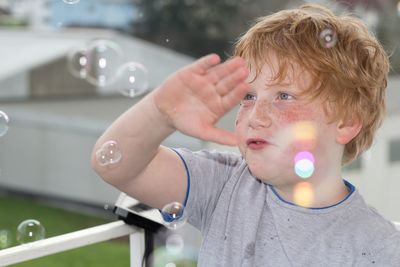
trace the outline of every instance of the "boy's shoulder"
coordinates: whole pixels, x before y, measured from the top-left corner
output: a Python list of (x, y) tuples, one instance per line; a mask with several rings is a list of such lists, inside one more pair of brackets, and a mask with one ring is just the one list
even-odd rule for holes
[(231, 166), (243, 164), (244, 160), (243, 158), (239, 153), (228, 151), (224, 151), (213, 149), (202, 149), (197, 151), (193, 151), (185, 148), (178, 148), (173, 150), (177, 151), (180, 154), (186, 158), (190, 160), (198, 160), (215, 161), (215, 162), (227, 165), (233, 165)]
[(397, 247), (397, 252), (400, 256), (400, 232), (393, 223), (385, 218), (374, 208), (366, 204), (362, 197), (357, 192), (359, 199), (348, 210), (346, 214), (347, 218), (344, 219), (346, 230), (349, 236), (349, 241), (353, 242), (364, 248), (371, 253), (375, 254), (384, 252), (388, 248), (392, 249), (393, 247)]

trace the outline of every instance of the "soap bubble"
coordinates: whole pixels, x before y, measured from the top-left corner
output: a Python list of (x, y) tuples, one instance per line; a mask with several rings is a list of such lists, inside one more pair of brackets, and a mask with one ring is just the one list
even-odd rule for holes
[(189, 247), (185, 247), (180, 251), (172, 251), (164, 247), (157, 247), (152, 253), (149, 257), (149, 262), (151, 266), (158, 267), (193, 267), (197, 266), (197, 256), (198, 252), (195, 248)]
[(10, 231), (6, 230), (2, 229), (4, 230), (0, 230), (0, 250), (3, 249), (10, 247), (12, 244), (12, 236)]
[(174, 230), (178, 229), (186, 223), (187, 219), (186, 213), (184, 211), (184, 207), (181, 203), (177, 202), (172, 202), (172, 203), (165, 205), (161, 212), (164, 221), (164, 225), (168, 228)]
[(184, 248), (184, 241), (181, 235), (177, 234), (173, 234), (169, 236), (168, 237), (166, 241), (166, 248), (169, 253), (174, 254), (178, 254), (182, 252)]
[(21, 244), (32, 242), (46, 238), (45, 237), (45, 229), (42, 224), (38, 221), (33, 219), (29, 219), (20, 223), (17, 229), (17, 241)]
[(70, 51), (67, 56), (67, 66), (70, 72), (70, 73), (76, 77), (84, 79), (87, 77), (87, 70), (86, 70), (88, 62), (86, 48), (82, 47), (80, 47)]
[(70, 5), (75, 4), (76, 4), (80, 2), (80, 0), (63, 0), (63, 2), (67, 4), (72, 4)]
[(96, 151), (96, 158), (99, 164), (99, 165), (104, 166), (117, 163), (121, 160), (122, 156), (122, 154), (119, 149), (116, 142), (111, 140), (104, 143), (100, 149)]
[(124, 95), (132, 98), (140, 95), (148, 91), (149, 82), (148, 81), (148, 72), (146, 68), (142, 64), (134, 62), (128, 62), (120, 67), (117, 72), (117, 81), (115, 87)]
[(297, 175), (302, 178), (310, 178), (314, 171), (314, 164), (315, 160), (313, 155), (311, 152), (307, 151), (302, 151), (298, 153), (297, 153), (294, 160), (295, 164), (294, 170)]
[(7, 114), (2, 111), (0, 111), (0, 137), (4, 136), (7, 132), (9, 128), (8, 123), (9, 125), (9, 118)]
[(111, 83), (115, 80), (117, 71), (122, 62), (122, 51), (120, 47), (115, 43), (111, 41), (105, 40), (96, 40), (89, 45), (86, 52), (87, 60), (86, 70), (87, 72), (87, 81), (92, 84), (98, 86), (105, 86)]
[(337, 35), (335, 31), (331, 29), (327, 28), (322, 31), (321, 32), (319, 36), (319, 41), (321, 45), (325, 48), (331, 48), (335, 46), (337, 42)]

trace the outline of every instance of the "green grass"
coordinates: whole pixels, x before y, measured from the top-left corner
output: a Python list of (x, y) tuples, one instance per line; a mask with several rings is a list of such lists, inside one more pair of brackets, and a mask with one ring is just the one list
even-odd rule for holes
[[(51, 237), (99, 225), (110, 222), (109, 220), (81, 214), (77, 212), (72, 212), (61, 209), (48, 206), (25, 199), (10, 197), (0, 197), (0, 230), (9, 230), (12, 234), (12, 242), (14, 246), (18, 245), (15, 239), (17, 226), (23, 221), (27, 219), (34, 219), (40, 221), (46, 230), (46, 237)], [(128, 241), (122, 240), (115, 240), (100, 243), (48, 256), (18, 264), (12, 265), (14, 267), (110, 267), (129, 266), (129, 245)]]

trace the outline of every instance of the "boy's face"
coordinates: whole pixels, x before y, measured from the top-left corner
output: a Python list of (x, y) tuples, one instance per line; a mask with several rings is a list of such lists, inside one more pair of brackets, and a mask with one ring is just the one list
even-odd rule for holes
[(336, 123), (328, 123), (328, 118), (324, 111), (320, 100), (310, 101), (306, 95), (300, 96), (301, 92), (310, 85), (310, 78), (309, 74), (296, 65), (288, 69), (287, 76), (281, 84), (273, 84), (272, 78), (275, 74), (277, 69), (277, 61), (271, 56), (271, 64), (263, 66), (261, 72), (254, 81), (254, 72), (250, 74), (248, 80), (251, 89), (242, 101), (236, 120), (236, 132), (240, 138), (239, 148), (249, 167), (252, 174), (264, 182), (274, 185), (292, 185), (304, 179), (295, 173), (295, 163), (299, 158), (295, 156), (305, 154), (313, 156), (313, 169), (310, 179), (327, 171), (334, 166), (340, 167), (340, 160), (344, 149), (335, 142)]

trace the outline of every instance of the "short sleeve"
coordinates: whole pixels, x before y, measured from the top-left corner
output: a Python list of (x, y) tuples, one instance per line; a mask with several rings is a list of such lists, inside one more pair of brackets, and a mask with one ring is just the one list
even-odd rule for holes
[(206, 228), (212, 216), (222, 191), (228, 180), (233, 177), (243, 163), (243, 159), (240, 155), (233, 153), (212, 151), (204, 150), (193, 152), (187, 149), (180, 148), (178, 149), (173, 149), (180, 157), (183, 161), (188, 177), (188, 187), (185, 202), (185, 212), (188, 217), (188, 222), (197, 228), (202, 231)]

